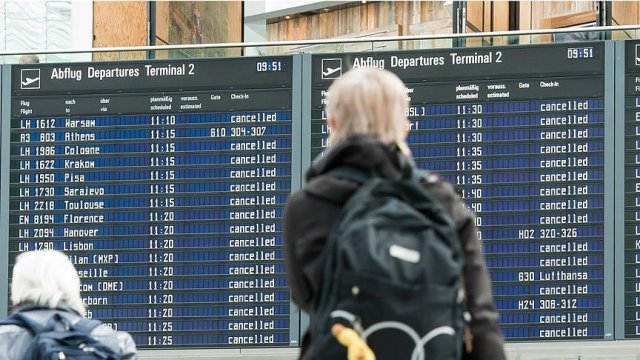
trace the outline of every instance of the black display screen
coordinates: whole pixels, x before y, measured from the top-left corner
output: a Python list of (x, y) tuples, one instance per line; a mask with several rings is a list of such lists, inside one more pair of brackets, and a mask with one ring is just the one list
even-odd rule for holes
[(297, 324), (291, 325), (291, 306), (282, 246), (281, 221), (283, 206), (292, 187), (292, 57), (278, 57), (270, 59), (251, 58), (224, 60), (169, 61), (13, 67), (10, 130), (10, 192), (9, 245), (11, 266), (17, 254), (33, 249), (62, 249), (76, 266), (82, 281), (81, 295), (88, 309), (87, 315), (101, 319), (112, 328), (130, 332), (140, 348), (153, 347), (282, 346), (297, 345)]
[(640, 46), (635, 42), (625, 42), (625, 57), (624, 116), (624, 148), (624, 235), (624, 302), (625, 306), (624, 315), (624, 335), (628, 338), (636, 338), (640, 336), (640, 219)]
[(489, 270), (503, 334), (508, 340), (524, 340), (604, 338), (604, 251), (606, 239), (604, 230), (605, 212), (604, 181), (605, 177), (604, 142), (606, 128), (604, 88), (604, 43), (591, 43), (586, 46), (570, 45), (438, 50), (377, 53), (314, 55), (312, 63), (311, 157), (320, 157), (327, 144), (328, 129), (325, 123), (324, 98), (332, 81), (351, 68), (369, 66), (384, 68), (395, 73), (405, 82), (410, 100), (408, 143), (418, 167), (436, 172), (455, 185), (476, 217), (478, 232)]

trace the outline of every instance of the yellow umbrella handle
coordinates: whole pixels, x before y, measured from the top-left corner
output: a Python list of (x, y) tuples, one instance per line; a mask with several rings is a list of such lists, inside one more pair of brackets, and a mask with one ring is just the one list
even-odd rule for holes
[(356, 331), (341, 324), (334, 324), (331, 329), (333, 335), (335, 336), (339, 343), (346, 347), (348, 352), (347, 357), (348, 360), (375, 360), (375, 356), (373, 352)]

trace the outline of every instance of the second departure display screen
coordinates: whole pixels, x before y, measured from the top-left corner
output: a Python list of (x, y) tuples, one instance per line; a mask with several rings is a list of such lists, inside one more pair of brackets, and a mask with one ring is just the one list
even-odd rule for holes
[(604, 227), (605, 209), (604, 184), (605, 175), (604, 144), (606, 124), (604, 109), (604, 43), (566, 45), (364, 54), (315, 55), (312, 61), (311, 157), (319, 157), (327, 145), (328, 128), (325, 123), (324, 100), (329, 84), (351, 68), (369, 66), (384, 68), (397, 74), (405, 83), (410, 101), (408, 142), (418, 167), (440, 173), (448, 181), (454, 184), (476, 216), (475, 220), (489, 270), (503, 334), (511, 340), (604, 338)]

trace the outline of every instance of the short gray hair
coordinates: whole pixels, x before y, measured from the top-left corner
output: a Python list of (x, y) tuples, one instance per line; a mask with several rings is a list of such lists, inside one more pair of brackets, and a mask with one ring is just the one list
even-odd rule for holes
[(339, 124), (338, 129), (331, 129), (330, 138), (330, 143), (334, 145), (353, 135), (369, 135), (387, 144), (397, 144), (403, 151), (408, 149), (405, 140), (406, 132), (409, 124), (406, 114), (408, 103), (405, 85), (396, 75), (389, 71), (376, 68), (357, 68), (347, 72), (332, 84), (328, 90), (326, 110), (328, 116), (333, 118), (335, 122)]
[(55, 308), (64, 303), (82, 315), (85, 309), (80, 294), (80, 280), (74, 266), (66, 255), (61, 252), (52, 250), (26, 252), (19, 255), (13, 268), (13, 273), (11, 283), (11, 301), (14, 306), (22, 304), (33, 304), (49, 308)]
[(21, 55), (18, 60), (19, 64), (37, 64), (40, 62), (39, 59), (38, 55), (33, 54), (29, 54), (27, 55)]

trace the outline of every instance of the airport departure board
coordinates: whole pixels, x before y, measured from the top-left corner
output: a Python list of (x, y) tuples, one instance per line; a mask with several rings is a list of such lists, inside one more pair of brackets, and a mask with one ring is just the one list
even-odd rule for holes
[(210, 59), (3, 66), (0, 139), (0, 259), (8, 260), (0, 272), (0, 285), (6, 288), (16, 255), (28, 250), (62, 249), (77, 267), (88, 316), (103, 320), (109, 327), (130, 332), (140, 348), (196, 348), (297, 347), (306, 320), (291, 302), (284, 256), (281, 219), (288, 195), (300, 187), (305, 168), (326, 149), (328, 134), (324, 102), (329, 85), (352, 67), (381, 67), (396, 73), (407, 86), (410, 149), (418, 166), (438, 173), (457, 188), (476, 217), (479, 238), (488, 265), (502, 330), (507, 341), (640, 338), (640, 83), (640, 41), (598, 42), (494, 47)]
[(624, 216), (625, 221), (624, 228), (624, 303), (625, 307), (624, 314), (624, 334), (626, 338), (640, 338), (640, 45), (636, 42), (626, 42), (625, 70), (624, 79), (625, 84), (624, 89), (624, 127), (625, 131), (624, 174), (624, 202), (625, 207)]
[(9, 240), (9, 268), (20, 252), (39, 249), (62, 249), (74, 263), (82, 280), (81, 292), (88, 316), (102, 319), (109, 327), (130, 332), (140, 348), (169, 347), (203, 347), (298, 346), (298, 327), (291, 305), (282, 245), (282, 208), (292, 188), (293, 164), (292, 57), (207, 60), (71, 64), (12, 67), (11, 79)]
[(596, 339), (612, 338), (611, 329), (605, 330), (605, 247), (614, 240), (605, 236), (605, 218), (612, 219), (605, 211), (605, 161), (605, 133), (612, 130), (613, 118), (605, 118), (605, 44), (601, 42), (556, 45), (499, 47), (372, 53), (318, 55), (312, 56), (311, 125), (311, 157), (320, 156), (326, 145), (329, 130), (325, 124), (324, 100), (328, 86), (350, 68), (369, 66), (384, 68), (395, 73), (405, 82), (410, 103), (408, 114), (410, 122), (409, 144), (418, 167), (438, 172), (460, 191), (470, 209), (475, 212), (478, 233), (489, 269), (503, 333), (507, 340)]

